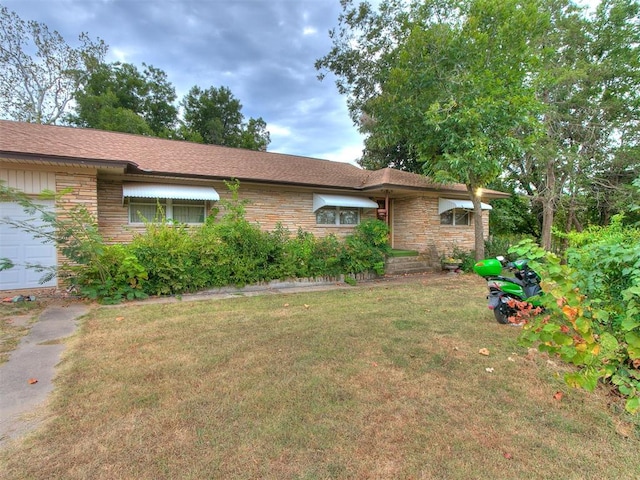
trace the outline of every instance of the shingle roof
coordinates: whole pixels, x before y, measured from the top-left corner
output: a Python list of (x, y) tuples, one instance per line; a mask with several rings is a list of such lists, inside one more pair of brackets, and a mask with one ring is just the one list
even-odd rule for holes
[(464, 185), (435, 185), (424, 176), (387, 168), (375, 171), (367, 171), (351, 164), (278, 153), (264, 152), (202, 144), (90, 129), (34, 124), (0, 120), (0, 156), (16, 155), (70, 161), (97, 161), (106, 163), (129, 164), (133, 169), (157, 175), (175, 175), (222, 179), (236, 178), (240, 180), (280, 184), (289, 184), (362, 190), (393, 186), (400, 188), (457, 191), (466, 192)]

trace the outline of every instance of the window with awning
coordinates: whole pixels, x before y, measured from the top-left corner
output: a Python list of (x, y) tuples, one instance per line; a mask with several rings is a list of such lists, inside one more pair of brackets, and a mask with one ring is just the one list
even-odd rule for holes
[[(441, 198), (439, 200), (439, 208), (438, 213), (441, 214), (449, 210), (456, 209), (470, 210), (472, 211), (474, 207), (471, 200), (449, 199)], [(481, 203), (482, 210), (491, 210), (492, 206), (485, 203)]]
[(219, 201), (219, 194), (213, 187), (165, 184), (126, 183), (123, 186), (123, 201), (128, 198), (129, 223), (134, 224), (157, 221), (170, 220), (181, 223), (194, 224), (203, 224), (206, 214), (206, 201)]
[(178, 185), (166, 184), (126, 183), (123, 186), (123, 198), (142, 198), (167, 199), (218, 201), (220, 198), (218, 193), (213, 187), (203, 186)]
[(360, 221), (360, 209), (365, 208), (371, 209), (378, 208), (378, 203), (365, 197), (358, 197), (343, 195), (313, 194), (313, 210), (316, 214), (316, 224), (321, 225), (357, 225)]
[[(440, 223), (441, 225), (462, 226), (468, 226), (471, 222), (471, 214), (473, 211), (473, 202), (469, 200), (453, 199), (439, 198), (439, 207)], [(490, 204), (481, 203), (482, 210), (491, 210), (492, 208)]]
[(323, 207), (339, 207), (362, 208), (378, 208), (377, 202), (365, 197), (356, 197), (343, 195), (313, 194), (313, 210), (314, 212)]

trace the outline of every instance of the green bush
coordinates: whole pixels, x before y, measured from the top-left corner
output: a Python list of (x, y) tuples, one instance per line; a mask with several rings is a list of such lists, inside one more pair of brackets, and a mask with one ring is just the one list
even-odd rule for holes
[(340, 256), (343, 273), (354, 274), (360, 273), (372, 270), (380, 275), (384, 273), (384, 264), (386, 256), (390, 251), (388, 240), (389, 229), (385, 222), (378, 220), (367, 220), (358, 225), (355, 230), (354, 234), (347, 236)]
[(556, 254), (546, 252), (529, 240), (514, 247), (511, 252), (530, 260), (530, 266), (541, 275), (545, 313), (528, 319), (520, 340), (526, 345), (538, 345), (539, 349), (554, 354), (578, 367), (578, 371), (564, 376), (568, 384), (592, 390), (600, 380), (610, 382), (627, 398), (626, 407), (629, 412), (640, 412), (640, 229), (624, 226), (619, 217), (610, 226), (589, 229), (583, 233), (570, 235), (565, 265)]
[(485, 241), (485, 258), (494, 258), (498, 256), (503, 256), (512, 261), (517, 259), (515, 255), (511, 255), (508, 253), (510, 248), (521, 241), (526, 237), (520, 236), (491, 235)]
[(450, 255), (442, 255), (440, 261), (444, 264), (446, 259), (454, 259), (460, 261), (460, 269), (465, 272), (472, 272), (474, 264), (476, 263), (474, 250), (467, 250), (455, 244), (453, 244), (450, 250)]
[(80, 294), (88, 298), (95, 299), (107, 304), (119, 303), (123, 300), (141, 299), (148, 297), (144, 291), (145, 283), (148, 277), (147, 272), (127, 246), (121, 245), (109, 245), (103, 247), (100, 253), (92, 257), (92, 261), (85, 264), (72, 265), (68, 267), (73, 276), (73, 283), (78, 286)]
[[(55, 243), (71, 262), (60, 269), (78, 289), (81, 295), (107, 303), (153, 295), (172, 295), (229, 285), (244, 285), (281, 278), (320, 277), (375, 271), (379, 274), (383, 274), (385, 256), (388, 252), (388, 229), (385, 223), (375, 220), (362, 222), (343, 243), (333, 235), (318, 239), (310, 233), (299, 230), (293, 238), (286, 229), (279, 225), (271, 232), (262, 231), (259, 225), (248, 222), (245, 218), (245, 201), (238, 198), (239, 182), (226, 183), (232, 195), (231, 201), (220, 201), (225, 213), (219, 220), (217, 208), (199, 228), (165, 220), (161, 214), (152, 222), (146, 222), (144, 232), (136, 235), (129, 245), (105, 245), (98, 231), (97, 222), (84, 206), (77, 206), (63, 217), (58, 217), (34, 204), (29, 198), (6, 188), (0, 190), (3, 197), (17, 198), (31, 212), (40, 214), (47, 225), (43, 230), (42, 236)], [(0, 259), (0, 269), (9, 268), (13, 265), (10, 259)], [(19, 224), (17, 228), (30, 229), (28, 224)]]
[(148, 280), (145, 284), (145, 290), (148, 294), (159, 295), (179, 294), (200, 289), (206, 285), (206, 274), (199, 266), (198, 257), (195, 253), (193, 238), (186, 226), (167, 221), (156, 223), (147, 223), (145, 232), (135, 236), (130, 246), (131, 251), (144, 267), (148, 274)]

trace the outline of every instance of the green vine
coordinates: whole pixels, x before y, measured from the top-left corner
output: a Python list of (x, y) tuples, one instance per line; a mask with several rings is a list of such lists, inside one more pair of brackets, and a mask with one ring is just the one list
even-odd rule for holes
[(593, 390), (601, 380), (613, 384), (626, 399), (625, 409), (633, 414), (640, 411), (640, 235), (636, 229), (622, 226), (618, 219), (608, 227), (602, 227), (571, 236), (566, 265), (557, 255), (545, 251), (529, 239), (513, 247), (509, 252), (530, 260), (530, 266), (542, 276), (544, 314), (527, 316), (520, 341), (526, 346), (537, 345), (539, 350), (558, 356), (564, 361), (577, 367), (576, 371), (565, 375), (565, 380), (569, 386)]

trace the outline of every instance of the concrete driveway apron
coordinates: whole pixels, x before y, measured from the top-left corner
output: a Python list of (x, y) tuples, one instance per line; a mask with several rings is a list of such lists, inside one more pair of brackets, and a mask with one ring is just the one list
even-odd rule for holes
[[(78, 318), (90, 311), (87, 305), (80, 304), (73, 304), (66, 306), (50, 306), (43, 311), (26, 336), (22, 338), (18, 346), (11, 354), (8, 361), (0, 366), (0, 445), (8, 440), (16, 438), (36, 428), (42, 419), (33, 413), (46, 402), (48, 394), (53, 390), (53, 380), (55, 373), (55, 367), (59, 362), (66, 345), (55, 340), (63, 339), (75, 333)], [(36, 379), (36, 383), (30, 383), (30, 379)]]

